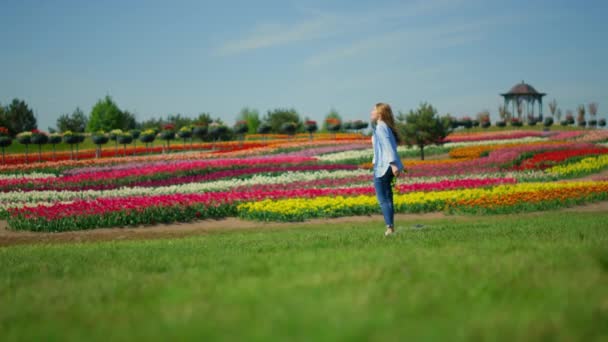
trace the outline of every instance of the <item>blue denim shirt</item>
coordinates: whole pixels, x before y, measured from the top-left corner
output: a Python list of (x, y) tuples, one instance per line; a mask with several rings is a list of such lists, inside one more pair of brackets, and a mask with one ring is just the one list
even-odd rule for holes
[(372, 125), (373, 134), (372, 138), (374, 154), (373, 158), (374, 172), (374, 177), (383, 177), (392, 163), (401, 171), (405, 169), (397, 153), (397, 146), (395, 137), (389, 127), (383, 121), (378, 121), (376, 125)]

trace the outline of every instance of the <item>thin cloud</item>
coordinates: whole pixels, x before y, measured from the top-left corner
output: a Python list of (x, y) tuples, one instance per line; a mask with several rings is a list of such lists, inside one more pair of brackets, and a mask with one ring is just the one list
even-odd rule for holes
[(305, 61), (305, 65), (315, 67), (339, 61), (356, 56), (366, 56), (378, 50), (394, 50), (398, 47), (406, 47), (411, 51), (423, 49), (431, 49), (441, 47), (450, 47), (468, 44), (485, 39), (491, 26), (503, 23), (513, 23), (514, 18), (507, 16), (499, 16), (492, 18), (486, 18), (478, 21), (461, 24), (446, 24), (420, 28), (414, 27), (396, 31), (377, 34), (350, 43), (343, 46), (328, 50), (310, 57)]
[(302, 22), (298, 23), (292, 26), (287, 25), (273, 24), (260, 25), (253, 32), (244, 38), (228, 42), (215, 51), (220, 55), (233, 55), (242, 53), (253, 50), (292, 43), (319, 39), (324, 37), (331, 33), (335, 22), (330, 15), (324, 15)]
[(379, 8), (368, 11), (335, 14), (323, 12), (319, 10), (305, 9), (312, 16), (303, 21), (291, 25), (272, 23), (259, 24), (252, 32), (247, 33), (243, 38), (236, 39), (226, 42), (215, 50), (215, 54), (223, 56), (240, 54), (253, 50), (295, 43), (324, 39), (356, 30), (365, 25), (379, 24), (388, 19), (396, 19), (410, 17), (445, 9), (450, 6), (454, 6), (460, 2), (455, 0), (436, 0), (432, 1), (426, 0), (389, 8)]

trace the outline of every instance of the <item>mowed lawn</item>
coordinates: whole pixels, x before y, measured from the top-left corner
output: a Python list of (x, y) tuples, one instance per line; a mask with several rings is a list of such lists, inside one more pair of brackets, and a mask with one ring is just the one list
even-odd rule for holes
[(509, 216), (457, 217), (446, 219), (398, 222), (399, 233), (386, 239), (380, 222), (339, 223), (328, 225), (302, 224), (284, 228), (241, 230), (219, 231), (178, 239), (0, 247), (0, 341), (228, 340), (383, 341), (425, 340), (430, 341), (469, 340), (527, 341), (531, 340), (600, 341), (608, 338), (608, 212), (562, 212)]

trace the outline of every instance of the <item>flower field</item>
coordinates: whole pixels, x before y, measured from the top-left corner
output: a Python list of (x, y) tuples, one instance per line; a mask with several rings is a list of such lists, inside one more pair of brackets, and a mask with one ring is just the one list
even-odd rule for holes
[[(60, 231), (145, 225), (229, 217), (267, 221), (300, 221), (312, 218), (366, 215), (379, 212), (371, 177), (372, 150), (369, 138), (358, 134), (320, 136), (311, 141), (306, 135), (293, 138), (278, 137), (244, 142), (219, 142), (211, 146), (173, 146), (171, 153), (149, 154), (150, 150), (140, 146), (126, 152), (126, 156), (108, 151), (99, 158), (68, 159), (64, 153), (44, 152), (40, 162), (24, 163), (16, 156), (0, 166), (0, 218), (7, 220), (11, 230)], [(608, 199), (608, 178), (582, 180), (576, 179), (608, 169), (608, 135), (604, 131), (583, 130), (567, 132), (536, 132), (512, 131), (451, 134), (442, 146), (429, 146), (425, 150), (432, 160), (420, 161), (418, 148), (400, 146), (398, 150), (408, 173), (398, 181), (394, 189), (396, 212), (409, 213), (441, 211), (448, 213), (490, 214), (552, 209)]]

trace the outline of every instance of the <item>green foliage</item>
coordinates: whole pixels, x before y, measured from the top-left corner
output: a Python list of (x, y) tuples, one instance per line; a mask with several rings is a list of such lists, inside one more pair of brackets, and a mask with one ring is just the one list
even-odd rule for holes
[(128, 130), (129, 129), (134, 128), (134, 116), (128, 112), (122, 112), (110, 96), (106, 96), (105, 98), (98, 101), (93, 108), (87, 126), (87, 131), (94, 132), (99, 130), (110, 131), (114, 129)]
[(200, 113), (198, 117), (194, 120), (194, 124), (200, 126), (209, 126), (213, 121), (213, 120), (210, 114), (205, 112), (201, 113)]
[(15, 97), (9, 106), (0, 110), (0, 127), (6, 127), (8, 130), (11, 137), (21, 132), (33, 130), (37, 128), (37, 121), (33, 112), (23, 100), (16, 99)]
[(447, 116), (439, 117), (435, 108), (431, 105), (423, 102), (416, 111), (411, 110), (407, 115), (399, 114), (398, 118), (400, 122), (398, 125), (398, 129), (404, 140), (406, 146), (418, 146), (420, 150), (420, 154), (422, 161), (424, 158), (424, 147), (433, 144), (437, 145), (441, 144), (446, 136), (452, 131), (450, 118)]
[(268, 112), (263, 121), (269, 124), (271, 128), (271, 133), (281, 133), (281, 128), (284, 123), (291, 122), (297, 126), (298, 131), (302, 125), (299, 115), (295, 109), (285, 109), (279, 108)]
[(258, 110), (245, 107), (241, 111), (236, 121), (245, 121), (247, 125), (249, 134), (255, 134), (257, 131), (257, 129), (261, 123)]
[(176, 127), (182, 127), (189, 126), (193, 125), (195, 120), (189, 117), (184, 116), (178, 113), (174, 115), (172, 114), (167, 117), (167, 120), (163, 123), (168, 124), (172, 124)]
[(84, 132), (87, 127), (88, 121), (87, 116), (83, 113), (81, 109), (77, 107), (72, 114), (64, 114), (60, 116), (57, 120), (56, 125), (58, 130), (62, 132), (68, 131), (77, 132)]
[(341, 116), (336, 109), (332, 108), (328, 114), (326, 115), (322, 125), (322, 131), (326, 132), (331, 130), (329, 126), (328, 128), (328, 122), (336, 122), (335, 120), (340, 123), (342, 122), (342, 118)]

